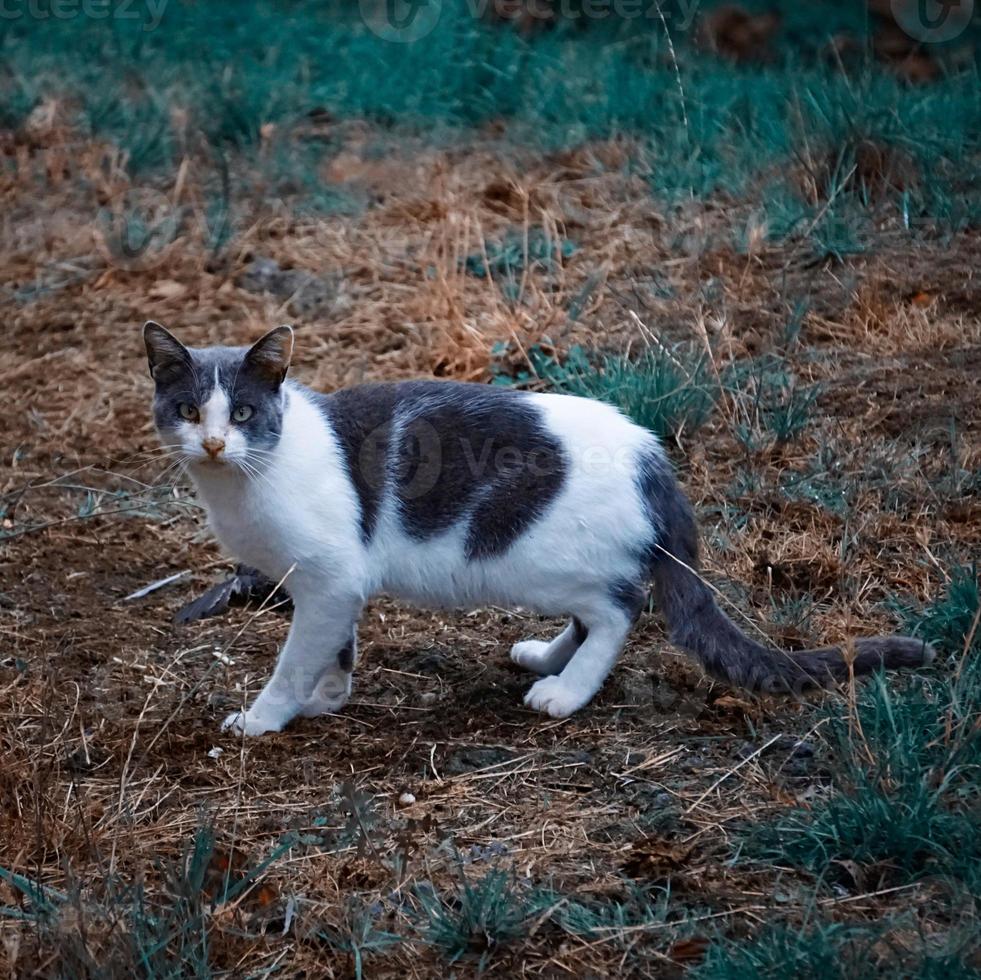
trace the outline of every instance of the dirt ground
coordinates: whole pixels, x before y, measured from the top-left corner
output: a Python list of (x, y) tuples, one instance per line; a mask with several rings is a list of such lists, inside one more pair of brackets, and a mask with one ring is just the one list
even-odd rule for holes
[[(544, 913), (522, 940), (497, 950), (486, 968), (495, 975), (681, 974), (718, 927), (736, 935), (803, 904), (812, 891), (798, 872), (739, 863), (739, 827), (821, 794), (829, 775), (814, 746), (815, 701), (757, 700), (710, 682), (666, 641), (657, 615), (643, 617), (618, 668), (594, 703), (568, 721), (547, 720), (521, 706), (529, 680), (508, 661), (508, 646), (521, 638), (552, 635), (559, 626), (514, 610), (423, 612), (380, 598), (365, 610), (353, 699), (338, 717), (299, 721), (283, 733), (246, 741), (219, 732), (220, 719), (260, 688), (289, 624), (277, 611), (246, 609), (182, 628), (171, 623), (176, 610), (232, 567), (210, 540), (189, 486), (156, 459), (140, 325), (152, 316), (192, 343), (244, 343), (280, 321), (297, 327), (296, 378), (326, 389), (364, 379), (429, 376), (488, 379), (502, 343), (512, 367), (532, 344), (633, 350), (651, 336), (703, 347), (714, 369), (779, 346), (797, 298), (808, 297), (798, 342), (788, 354), (800, 379), (823, 386), (807, 431), (794, 443), (749, 451), (732, 436), (744, 405), (724, 398), (705, 428), (670, 447), (705, 528), (707, 574), (769, 637), (792, 646), (897, 628), (886, 600), (928, 601), (943, 586), (945, 562), (981, 554), (981, 507), (976, 494), (944, 489), (981, 466), (980, 241), (970, 235), (908, 251), (884, 232), (875, 250), (845, 265), (812, 262), (793, 244), (730, 245), (734, 213), (721, 204), (660, 208), (628, 164), (637, 149), (617, 141), (550, 156), (500, 149), (493, 133), (462, 148), (405, 144), (380, 160), (364, 152), (368, 128), (355, 126), (324, 179), (369, 203), (356, 214), (300, 221), (276, 201), (242, 207), (229, 249), (216, 254), (203, 230), (204, 196), (193, 167), (153, 193), (184, 217), (176, 240), (125, 261), (106, 232), (106, 216), (128, 188), (102, 147), (47, 138), (8, 150), (17, 163), (3, 176), (5, 312), (0, 376), (5, 402), (0, 440), (0, 866), (80, 895), (76, 925), (63, 925), (60, 943), (15, 920), (0, 925), (8, 972), (46, 975), (112, 943), (113, 926), (95, 911), (109, 883), (141, 881), (156, 894), (202, 825), (215, 828), (208, 882), (277, 856), (237, 899), (208, 914), (213, 964), (236, 975), (352, 976), (355, 956), (332, 936), (354, 897), (379, 909), (377, 928), (402, 933), (427, 882), (443, 893), (467, 876), (503, 867), (521, 887), (551, 888), (566, 901), (626, 901), (630, 885), (671, 885), (664, 926), (579, 937)], [(468, 273), (464, 259), (510, 230), (532, 228), (578, 245), (559, 265), (522, 273), (522, 303), (512, 304), (495, 281)], [(889, 893), (885, 875), (824, 899), (829, 915), (862, 920), (934, 901), (928, 883)], [(780, 494), (780, 480), (820, 454), (857, 496), (848, 521), (804, 496)], [(443, 973), (439, 950), (419, 939), (370, 955), (366, 976)], [(315, 296), (258, 292), (240, 277), (260, 256), (318, 279)], [(770, 614), (808, 596), (816, 604), (805, 626)], [(178, 572), (180, 579), (137, 600), (128, 594)], [(0, 905), (22, 902), (9, 881), (0, 881)], [(908, 495), (904, 508), (882, 506), (887, 494)], [(473, 955), (453, 968), (462, 976), (478, 969)], [(573, 322), (569, 299), (585, 297)]]

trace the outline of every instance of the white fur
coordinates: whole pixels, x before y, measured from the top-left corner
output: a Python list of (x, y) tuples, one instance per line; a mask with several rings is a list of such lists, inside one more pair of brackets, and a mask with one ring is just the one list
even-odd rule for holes
[(560, 494), (502, 556), (468, 561), (464, 549), (465, 527), (460, 524), (421, 542), (405, 533), (387, 494), (369, 545), (362, 544), (358, 500), (333, 431), (301, 387), (286, 384), (282, 435), (272, 455), (250, 458), (260, 475), (251, 475), (235, 465), (248, 450), (235, 444), (228, 403), (216, 394), (203, 409), (198, 435), (205, 429), (226, 441), (228, 461), (217, 464), (196, 453), (189, 467), (217, 538), (229, 552), (276, 580), (284, 578), (295, 603), (294, 623), (270, 681), (248, 710), (226, 718), (226, 726), (250, 734), (281, 729), (292, 717), (338, 710), (350, 692), (350, 675), (339, 668), (337, 654), (351, 634), (365, 600), (380, 591), (421, 604), (456, 607), (491, 604), (518, 605), (552, 615), (576, 614), (588, 627), (588, 636), (578, 651), (569, 629), (550, 646), (517, 645), (512, 653), (516, 662), (545, 675), (531, 687), (526, 704), (561, 718), (592, 699), (616, 660), (630, 626), (627, 615), (609, 600), (608, 583), (636, 575), (636, 546), (651, 535), (647, 506), (634, 484), (639, 455), (657, 446), (655, 438), (607, 405), (570, 396), (522, 394), (542, 412), (546, 426), (564, 448), (569, 468)]
[[(231, 407), (227, 393), (220, 385), (217, 367), (215, 373), (215, 382), (210, 397), (199, 409), (200, 415), (199, 428), (202, 441), (209, 438), (224, 441), (230, 439), (234, 431), (230, 422)], [(244, 443), (244, 437), (238, 436)]]

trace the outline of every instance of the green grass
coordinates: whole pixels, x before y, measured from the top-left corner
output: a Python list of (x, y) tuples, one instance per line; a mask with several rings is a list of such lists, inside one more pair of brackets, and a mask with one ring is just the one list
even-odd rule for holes
[[(963, 657), (966, 670), (973, 671), (972, 659), (981, 655), (981, 630), (976, 623), (979, 605), (979, 571), (977, 566), (954, 568), (943, 596), (922, 610), (907, 606), (903, 612), (907, 629), (914, 635), (922, 637), (953, 658)], [(964, 648), (970, 637), (971, 641), (969, 648)]]
[(650, 345), (637, 357), (587, 352), (575, 345), (561, 358), (547, 353), (537, 346), (528, 350), (529, 368), (512, 377), (498, 370), (494, 381), (503, 384), (525, 384), (536, 380), (543, 381), (555, 392), (599, 399), (616, 406), (635, 422), (663, 437), (669, 437), (692, 433), (707, 420), (715, 404), (717, 386), (704, 356), (688, 346)]
[(951, 937), (943, 949), (920, 937), (915, 937), (910, 950), (888, 935), (889, 922), (874, 927), (822, 922), (798, 929), (782, 924), (766, 926), (752, 939), (746, 942), (720, 941), (709, 947), (704, 961), (687, 974), (693, 980), (835, 980), (853, 980), (857, 977), (906, 978), (910, 980), (940, 980), (951, 977), (970, 978), (981, 976), (976, 959), (972, 960), (973, 944), (970, 935)]
[(18, 906), (0, 906), (0, 918), (14, 918), (32, 921), (44, 946), (59, 949), (58, 976), (89, 978), (133, 976), (150, 980), (176, 980), (188, 977), (207, 979), (213, 975), (210, 906), (218, 907), (239, 897), (296, 842), (293, 834), (284, 835), (265, 858), (246, 870), (215, 877), (216, 839), (212, 828), (202, 824), (188, 842), (177, 861), (159, 861), (156, 870), (162, 886), (150, 894), (141, 877), (127, 884), (113, 878), (88, 883), (73, 878), (68, 867), (69, 884), (64, 892), (0, 868), (0, 878), (21, 898)]
[(492, 956), (503, 946), (523, 936), (528, 923), (538, 907), (531, 897), (519, 888), (512, 875), (498, 869), (492, 869), (475, 882), (468, 879), (460, 868), (460, 885), (451, 893), (440, 894), (428, 887), (417, 887), (416, 892), (423, 914), (422, 934), (426, 942), (439, 949), (451, 963), (469, 954), (478, 958), (479, 968), (483, 969)]
[(543, 894), (542, 903), (555, 909), (551, 919), (560, 929), (571, 935), (589, 940), (615, 941), (622, 938), (622, 946), (639, 930), (665, 928), (673, 911), (676, 924), (681, 924), (679, 909), (672, 908), (670, 889), (659, 887), (643, 887), (629, 880), (625, 884), (625, 894), (621, 897), (609, 896), (602, 900), (587, 902), (571, 900)]
[(499, 241), (485, 242), (483, 248), (470, 254), (463, 262), (463, 266), (469, 274), (482, 278), (494, 279), (508, 303), (517, 304), (521, 299), (522, 278), (526, 270), (551, 271), (564, 260), (574, 254), (578, 247), (569, 239), (553, 239), (543, 228), (533, 227), (524, 232), (513, 228)]
[(342, 911), (340, 924), (334, 925), (324, 925), (315, 933), (332, 951), (351, 957), (354, 977), (359, 980), (364, 976), (365, 961), (383, 953), (403, 941), (403, 937), (376, 926), (377, 910), (366, 907), (355, 899), (351, 899), (345, 905)]
[(718, 939), (691, 975), (698, 980), (811, 977), (832, 980), (860, 976), (935, 979), (981, 976), (974, 925), (976, 903), (981, 894), (981, 676), (981, 633), (978, 629), (979, 580), (977, 567), (954, 568), (943, 595), (923, 609), (908, 606), (900, 610), (908, 631), (934, 644), (940, 653), (938, 670), (911, 677), (900, 689), (880, 675), (859, 691), (854, 717), (830, 711), (825, 737), (833, 756), (834, 793), (805, 810), (796, 810), (749, 832), (759, 858), (770, 864), (800, 866), (816, 875), (817, 897), (828, 883), (858, 891), (925, 881), (944, 896), (950, 929), (930, 936), (916, 934), (915, 920), (846, 924), (819, 918), (800, 927), (779, 923), (767, 926), (749, 940)]
[(763, 859), (803, 867), (823, 878), (850, 881), (849, 862), (870, 870), (878, 878), (898, 885), (930, 875), (952, 880), (974, 894), (981, 894), (981, 728), (977, 725), (981, 704), (981, 630), (977, 629), (979, 582), (976, 568), (954, 570), (944, 596), (917, 614), (907, 612), (910, 631), (935, 644), (943, 657), (937, 670), (916, 673), (900, 686), (878, 675), (858, 691), (854, 717), (835, 711), (828, 715), (826, 738), (833, 754), (836, 793), (807, 810), (792, 811), (773, 824), (763, 826), (754, 833)]
[(733, 364), (728, 373), (726, 386), (735, 407), (735, 435), (748, 450), (754, 451), (791, 442), (800, 436), (807, 426), (822, 389), (817, 385), (801, 386), (795, 376), (778, 358), (767, 356)]
[(545, 925), (581, 939), (616, 943), (626, 949), (632, 937), (645, 930), (662, 931), (668, 939), (684, 926), (684, 909), (672, 908), (670, 891), (665, 888), (644, 887), (625, 879), (625, 894), (592, 901), (581, 901), (546, 888), (524, 887), (514, 878), (514, 873), (492, 868), (477, 880), (468, 880), (460, 866), (460, 885), (450, 893), (438, 894), (428, 886), (417, 886), (416, 893), (421, 909), (421, 935), (426, 942), (435, 947), (452, 963), (470, 956), (482, 971), (502, 947), (526, 937), (533, 924)]
[(850, 980), (856, 976), (867, 975), (869, 951), (876, 937), (865, 930), (832, 924), (816, 928), (794, 929), (784, 925), (765, 927), (752, 941), (741, 943), (717, 943), (710, 947), (703, 963), (690, 973), (694, 980), (742, 980), (746, 978), (772, 978), (811, 977), (826, 980)]
[[(805, 234), (818, 256), (842, 257), (862, 248), (875, 223), (890, 217), (914, 232), (923, 225), (956, 229), (981, 217), (981, 183), (976, 162), (981, 143), (981, 87), (975, 66), (927, 86), (908, 86), (886, 69), (864, 61), (847, 75), (812, 53), (830, 38), (835, 4), (801, 16), (791, 4), (774, 63), (742, 69), (696, 51), (682, 31), (674, 30), (677, 68), (658, 21), (565, 25), (529, 36), (471, 17), (465, 3), (446, 0), (437, 27), (419, 43), (399, 44), (382, 40), (365, 27), (354, 6), (298, 0), (285, 5), (262, 1), (244, 6), (170, 1), (156, 26), (125, 18), (24, 18), (0, 21), (0, 61), (10, 82), (0, 100), (0, 119), (19, 124), (36, 102), (51, 96), (63, 98), (83, 129), (125, 147), (134, 174), (172, 167), (186, 152), (221, 147), (257, 158), (264, 125), (274, 124), (277, 145), (293, 149), (263, 163), (295, 171), (297, 155), (311, 172), (333, 149), (303, 132), (312, 110), (412, 127), (429, 138), (494, 119), (509, 120), (514, 137), (541, 147), (564, 146), (626, 132), (641, 140), (651, 192), (666, 200), (741, 195), (760, 210), (773, 236)], [(858, 194), (828, 187), (834, 206), (807, 204), (792, 172), (831, 164), (829, 184), (846, 176), (858, 140), (877, 139), (900, 148), (914, 160), (922, 177), (907, 192), (891, 194), (874, 208)], [(311, 181), (301, 180), (299, 191), (317, 196)]]

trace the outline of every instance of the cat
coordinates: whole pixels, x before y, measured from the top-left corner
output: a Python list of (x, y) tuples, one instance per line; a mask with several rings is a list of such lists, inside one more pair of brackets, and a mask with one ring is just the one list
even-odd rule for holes
[(520, 606), (546, 615), (571, 617), (553, 641), (526, 640), (511, 647), (511, 659), (539, 677), (525, 696), (526, 706), (562, 719), (586, 705), (601, 688), (647, 600), (649, 584), (674, 644), (695, 656), (711, 676), (759, 692), (796, 692), (876, 670), (927, 665), (935, 654), (928, 644), (906, 636), (857, 639), (848, 657), (837, 646), (791, 653), (771, 648), (748, 637), (722, 612), (698, 571), (696, 523), (658, 439), (608, 404), (577, 397), (438, 380), (367, 384), (321, 394), (287, 379), (295, 339), (289, 326), (274, 328), (250, 347), (189, 348), (152, 320), (142, 331), (155, 389), (153, 416), (164, 445), (185, 463), (218, 541), (239, 560), (285, 586), (294, 603), (293, 623), (272, 675), (250, 706), (225, 718), (223, 727), (249, 736), (282, 730), (292, 719), (337, 712), (349, 697), (357, 655), (356, 627), (365, 601), (381, 592), (429, 607)]

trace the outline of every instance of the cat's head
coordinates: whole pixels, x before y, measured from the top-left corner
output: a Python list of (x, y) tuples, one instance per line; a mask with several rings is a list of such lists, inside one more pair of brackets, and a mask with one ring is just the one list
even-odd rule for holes
[(211, 467), (229, 465), (244, 468), (261, 460), (280, 440), (284, 406), (283, 386), (293, 349), (293, 328), (284, 325), (268, 332), (250, 348), (220, 347), (188, 348), (161, 325), (149, 320), (142, 329), (151, 373), (156, 386), (153, 404), (155, 424), (165, 444), (184, 453), (189, 463)]

